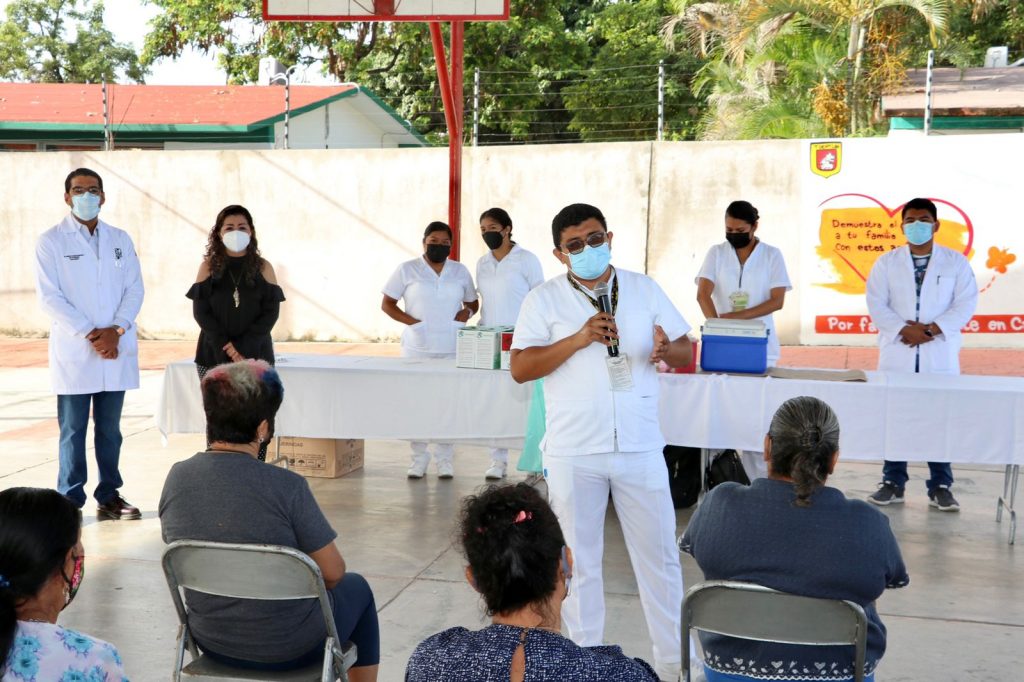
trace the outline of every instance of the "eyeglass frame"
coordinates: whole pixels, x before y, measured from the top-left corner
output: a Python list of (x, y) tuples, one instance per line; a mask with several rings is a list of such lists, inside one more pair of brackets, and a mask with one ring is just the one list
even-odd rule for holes
[[(587, 235), (585, 239), (575, 239), (571, 240), (565, 244), (565, 250), (560, 250), (563, 254), (570, 255), (577, 255), (582, 254), (586, 247), (597, 248), (606, 243), (609, 233), (605, 231), (596, 231)], [(582, 245), (577, 249), (570, 249), (569, 245), (579, 242)]]

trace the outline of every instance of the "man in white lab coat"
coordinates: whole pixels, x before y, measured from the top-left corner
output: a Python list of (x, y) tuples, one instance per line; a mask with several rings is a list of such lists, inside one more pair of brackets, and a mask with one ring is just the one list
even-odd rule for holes
[(141, 519), (140, 511), (120, 495), (119, 455), (122, 441), (120, 422), (125, 390), (139, 387), (138, 345), (135, 321), (143, 302), (144, 290), (138, 259), (130, 235), (98, 219), (98, 214), (105, 201), (101, 176), (88, 168), (73, 170), (65, 180), (64, 202), (72, 209), (68, 216), (40, 236), (36, 250), (37, 292), (44, 311), (52, 318), (49, 341), (49, 361), (53, 391), (57, 394), (60, 433), (58, 490), (81, 508), (85, 505), (87, 475), (86, 438), (91, 405), (93, 415), (95, 452), (100, 481), (94, 491), (98, 519)]
[[(879, 333), (879, 371), (960, 374), (959, 353), (961, 346), (961, 330), (971, 319), (977, 304), (978, 290), (975, 277), (968, 261), (962, 254), (934, 243), (934, 235), (940, 227), (935, 204), (928, 199), (918, 198), (910, 201), (902, 208), (902, 228), (909, 244), (891, 251), (877, 259), (867, 281), (867, 303), (873, 322)], [(950, 462), (928, 462), (931, 475), (927, 483), (930, 506), (941, 511), (959, 511), (959, 505), (949, 489), (954, 481)], [(885, 460), (882, 483), (867, 500), (881, 506), (904, 503), (904, 487), (908, 480), (907, 463)]]

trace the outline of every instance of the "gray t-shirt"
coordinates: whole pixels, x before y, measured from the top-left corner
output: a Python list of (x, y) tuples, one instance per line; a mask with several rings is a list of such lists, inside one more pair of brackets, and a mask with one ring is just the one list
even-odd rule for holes
[[(336, 535), (317, 504), (305, 479), (295, 473), (261, 462), (243, 453), (203, 452), (174, 465), (166, 478), (159, 505), (163, 541), (168, 543), (183, 539), (234, 543), (283, 545), (294, 548), (308, 554), (321, 549), (333, 541)], [(316, 647), (326, 636), (322, 614), (316, 600), (258, 601), (208, 596), (188, 591), (185, 598), (190, 612), (189, 625), (192, 633), (205, 649), (231, 657), (260, 662), (279, 662), (297, 658)]]

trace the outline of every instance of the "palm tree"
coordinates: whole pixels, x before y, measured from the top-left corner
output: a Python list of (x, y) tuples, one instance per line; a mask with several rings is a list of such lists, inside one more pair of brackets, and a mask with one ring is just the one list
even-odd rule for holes
[[(873, 24), (883, 12), (899, 8), (909, 9), (917, 13), (927, 25), (933, 44), (945, 29), (951, 3), (968, 0), (737, 0), (731, 3), (678, 3), (676, 14), (665, 22), (664, 35), (670, 41), (677, 30), (683, 28), (691, 43), (719, 47), (722, 58), (738, 65), (768, 50), (782, 36), (791, 36), (802, 31), (825, 37), (830, 43), (845, 42), (845, 62), (848, 74), (846, 88), (850, 111), (850, 133), (858, 132), (858, 95), (861, 83), (864, 57)], [(988, 0), (973, 0), (976, 9)], [(823, 73), (820, 77), (823, 83), (827, 76)]]

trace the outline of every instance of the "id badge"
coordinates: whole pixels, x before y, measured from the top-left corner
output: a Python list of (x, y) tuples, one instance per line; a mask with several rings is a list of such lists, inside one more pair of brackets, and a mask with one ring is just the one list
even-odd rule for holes
[(625, 392), (632, 391), (634, 386), (629, 360), (627, 354), (620, 354), (619, 356), (613, 357), (610, 356), (606, 357), (606, 362), (610, 380), (611, 390), (618, 392)]
[(745, 291), (739, 290), (729, 294), (729, 300), (732, 306), (732, 312), (736, 312), (744, 310), (749, 306), (750, 294)]

